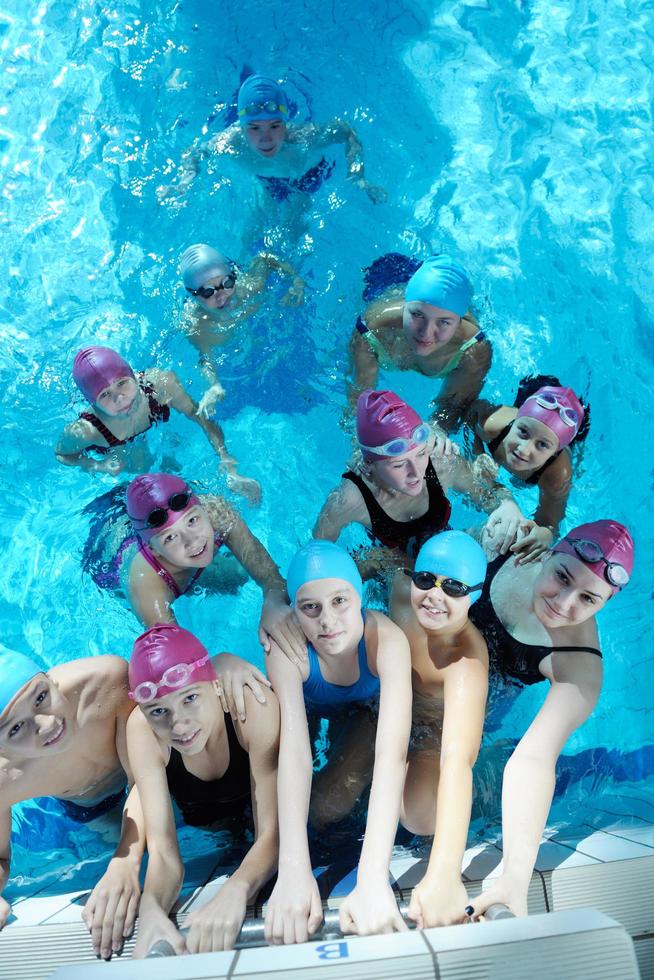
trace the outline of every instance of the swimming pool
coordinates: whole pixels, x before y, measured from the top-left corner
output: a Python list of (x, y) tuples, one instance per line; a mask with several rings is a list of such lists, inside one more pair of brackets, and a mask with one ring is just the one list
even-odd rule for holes
[[(458, 3), (294, 4), (279, 11), (259, 1), (209, 17), (201, 3), (123, 3), (118, 11), (93, 2), (44, 4), (0, 17), (4, 67), (0, 122), (3, 186), (2, 314), (3, 542), (0, 594), (2, 641), (51, 664), (92, 653), (128, 653), (139, 628), (135, 619), (80, 572), (80, 556), (89, 525), (82, 509), (113, 482), (57, 465), (51, 450), (59, 430), (78, 410), (69, 368), (76, 348), (94, 340), (114, 345), (137, 366), (172, 366), (197, 395), (203, 390), (190, 345), (174, 330), (182, 299), (176, 272), (178, 255), (191, 241), (208, 239), (239, 258), (249, 253), (237, 234), (243, 219), (242, 199), (214, 166), (203, 172), (182, 205), (158, 205), (154, 188), (170, 180), (170, 166), (213, 116), (217, 128), (245, 65), (285, 78), (301, 114), (323, 121), (337, 114), (355, 124), (365, 143), (369, 178), (389, 189), (389, 203), (376, 208), (344, 180), (343, 166), (315, 197), (300, 242), (290, 248), (272, 220), (266, 239), (272, 249), (293, 257), (312, 287), (304, 310), (288, 310), (272, 300), (226, 349), (222, 378), (229, 395), (218, 413), (243, 472), (259, 478), (265, 490), (261, 509), (242, 511), (283, 569), (311, 528), (320, 503), (342, 471), (350, 443), (340, 426), (347, 342), (360, 299), (362, 266), (387, 250), (449, 250), (465, 262), (476, 285), (476, 305), (496, 351), (486, 390), (492, 398), (513, 395), (519, 377), (534, 370), (557, 374), (589, 396), (594, 416), (568, 513), (569, 522), (611, 515), (636, 528), (638, 559), (631, 587), (600, 617), (607, 680), (599, 707), (568, 745), (550, 823), (594, 821), (638, 807), (654, 812), (654, 723), (649, 701), (653, 656), (647, 644), (652, 534), (647, 522), (654, 437), (644, 418), (651, 401), (653, 282), (650, 72), (653, 59), (646, 4), (542, 3)], [(92, 880), (109, 851), (95, 830), (66, 833), (29, 807), (17, 808), (14, 871), (29, 878), (80, 861)], [(236, 596), (178, 601), (176, 615), (208, 644), (261, 661), (255, 628), (260, 592), (251, 582)], [(473, 835), (496, 827), (499, 808), (496, 757), (499, 743), (519, 734), (545, 691), (523, 692), (481, 753)], [(223, 487), (201, 434), (179, 421), (150, 434), (154, 468), (173, 465), (211, 490)], [(392, 374), (385, 379), (418, 408), (426, 409), (432, 385), (412, 375)], [(457, 503), (453, 523), (463, 527), (471, 513)], [(33, 845), (45, 828), (53, 828), (39, 852)]]

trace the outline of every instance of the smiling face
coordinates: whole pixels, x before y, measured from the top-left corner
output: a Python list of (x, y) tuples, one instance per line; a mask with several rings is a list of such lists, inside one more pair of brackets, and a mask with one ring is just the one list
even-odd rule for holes
[(542, 569), (534, 583), (533, 598), (534, 612), (540, 622), (548, 629), (581, 624), (590, 618), (604, 606), (612, 594), (611, 586), (596, 575), (577, 558), (561, 553), (554, 553), (544, 563)]
[(253, 120), (244, 127), (245, 136), (251, 148), (261, 156), (271, 158), (275, 156), (286, 139), (288, 129), (282, 119), (271, 119), (269, 120)]
[(461, 321), (461, 317), (454, 313), (419, 301), (412, 301), (405, 304), (403, 314), (403, 328), (405, 337), (409, 346), (418, 356), (425, 357), (432, 353), (452, 339)]
[(212, 525), (206, 512), (201, 505), (195, 505), (184, 512), (178, 520), (150, 539), (148, 546), (166, 561), (180, 569), (193, 568), (205, 568), (211, 563), (214, 553), (214, 537)]
[(329, 578), (315, 580), (305, 583), (298, 589), (295, 599), (295, 612), (301, 627), (307, 639), (319, 654), (338, 654), (351, 651), (356, 648), (363, 634), (363, 621), (361, 613), (361, 598), (353, 586), (341, 579)]
[(446, 629), (455, 632), (464, 625), (467, 620), (470, 606), (470, 595), (457, 598), (447, 596), (438, 583), (428, 590), (419, 589), (412, 581), (410, 596), (411, 605), (420, 625), (428, 632), (436, 632)]
[(4, 750), (13, 757), (31, 758), (44, 757), (46, 753), (57, 754), (67, 749), (74, 734), (74, 727), (71, 706), (55, 684), (46, 674), (42, 673), (35, 676), (15, 697), (0, 717), (0, 755)]
[(212, 682), (203, 681), (191, 684), (139, 706), (151, 727), (161, 741), (185, 755), (196, 755), (204, 749), (217, 724), (217, 710), (219, 704)]
[(559, 440), (555, 433), (541, 421), (525, 416), (519, 416), (513, 422), (511, 428), (504, 441), (504, 448), (506, 456), (506, 464), (510, 471), (516, 473), (540, 468), (544, 463), (559, 451)]
[(139, 388), (135, 378), (131, 376), (126, 376), (117, 379), (101, 391), (96, 397), (95, 404), (106, 416), (117, 418), (126, 418), (138, 404)]
[(420, 494), (424, 486), (426, 470), (429, 462), (429, 446), (425, 443), (403, 455), (370, 462), (368, 464), (375, 481), (381, 488), (415, 497)]

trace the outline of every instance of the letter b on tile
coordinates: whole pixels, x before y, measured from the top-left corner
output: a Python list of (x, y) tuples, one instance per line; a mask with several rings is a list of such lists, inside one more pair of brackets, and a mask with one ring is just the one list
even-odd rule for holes
[(317, 946), (318, 958), (321, 959), (330, 960), (348, 957), (349, 955), (347, 942), (332, 942)]

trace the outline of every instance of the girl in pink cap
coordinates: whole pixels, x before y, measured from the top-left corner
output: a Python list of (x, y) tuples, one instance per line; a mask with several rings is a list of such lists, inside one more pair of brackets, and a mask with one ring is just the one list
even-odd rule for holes
[(511, 756), (504, 771), (502, 797), (504, 870), (493, 886), (468, 907), (469, 914), (478, 917), (493, 903), (504, 903), (517, 915), (527, 914), (527, 892), (554, 791), (557, 759), (569, 737), (591, 714), (599, 697), (602, 681), (602, 659), (595, 616), (613, 596), (628, 584), (634, 563), (634, 544), (628, 529), (614, 520), (600, 520), (575, 527), (550, 551), (535, 562), (516, 566), (507, 553), (489, 565), (481, 597), (470, 611), (470, 618), (488, 644), (491, 678), (507, 685), (507, 691), (547, 680), (550, 684), (545, 700)]
[(227, 452), (223, 433), (218, 425), (198, 414), (198, 407), (173, 372), (153, 369), (135, 374), (129, 364), (113, 349), (95, 346), (80, 350), (73, 361), (74, 382), (91, 405), (76, 421), (66, 426), (55, 450), (56, 458), (66, 465), (76, 465), (90, 472), (106, 472), (115, 475), (125, 468), (144, 468), (143, 450), (136, 454), (134, 440), (158, 422), (168, 422), (171, 407), (200, 426), (225, 468), (229, 488), (256, 504), (260, 501), (260, 486), (255, 480), (238, 475), (236, 460)]
[(466, 494), (473, 503), (490, 514), (494, 537), (504, 552), (514, 541), (522, 516), (510, 493), (499, 485), (475, 480), (470, 462), (455, 454), (443, 455), (436, 447), (432, 430), (413, 409), (393, 392), (367, 390), (360, 395), (357, 404), (357, 436), (361, 457), (343, 476), (341, 484), (330, 494), (318, 517), (313, 533), (315, 537), (335, 541), (346, 526), (352, 523), (364, 525), (374, 543), (383, 546), (360, 564), (363, 578), (371, 577), (384, 566), (404, 566), (414, 558), (424, 540), (449, 527), (451, 508), (446, 492), (451, 489)]
[(558, 532), (559, 525), (565, 515), (566, 505), (572, 483), (572, 459), (568, 448), (575, 440), (584, 439), (588, 428), (588, 418), (581, 402), (572, 389), (561, 386), (557, 378), (540, 376), (534, 379), (524, 379), (520, 386), (515, 406), (493, 406), (487, 401), (476, 401), (469, 411), (468, 420), (475, 432), (475, 451), (482, 454), (484, 443), (493, 460), (519, 481), (539, 487), (539, 503), (533, 520), (522, 525), (522, 537), (511, 547), (521, 563), (533, 561), (550, 547)]
[[(138, 938), (134, 955), (142, 958), (159, 939), (168, 940), (177, 954), (232, 949), (249, 904), (276, 869), (278, 849), (277, 808), (277, 751), (279, 739), (279, 710), (276, 698), (270, 691), (265, 705), (247, 694), (247, 721), (235, 721), (223, 711), (222, 693), (210, 655), (194, 635), (176, 625), (162, 624), (151, 627), (135, 641), (129, 667), (129, 696), (140, 708), (131, 714), (127, 726), (127, 748), (144, 816), (149, 864), (140, 905)], [(229, 819), (254, 830), (254, 841), (241, 863), (212, 899), (186, 919), (187, 936), (183, 937), (168, 917), (185, 878), (171, 799), (176, 802), (187, 825), (204, 826)]]

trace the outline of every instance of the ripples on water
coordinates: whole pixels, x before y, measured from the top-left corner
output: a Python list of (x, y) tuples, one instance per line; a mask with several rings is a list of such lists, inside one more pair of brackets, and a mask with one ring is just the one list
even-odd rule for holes
[[(591, 775), (566, 785), (557, 812), (563, 819), (590, 795), (600, 808), (616, 787), (625, 794), (646, 772), (640, 746), (653, 743), (650, 703), (651, 651), (642, 641), (650, 594), (652, 532), (647, 523), (653, 438), (644, 416), (651, 404), (654, 255), (651, 4), (504, 3), (380, 3), (369, 9), (313, 3), (275, 11), (260, 2), (210, 15), (201, 3), (47, 4), (0, 17), (1, 76), (0, 135), (2, 250), (0, 254), (4, 474), (0, 609), (4, 642), (53, 662), (107, 650), (127, 654), (139, 626), (81, 574), (79, 560), (87, 529), (83, 508), (112, 482), (56, 465), (51, 450), (59, 430), (81, 407), (69, 375), (76, 348), (92, 341), (117, 346), (136, 367), (173, 366), (198, 397), (201, 391), (192, 350), (173, 328), (182, 303), (175, 270), (180, 251), (193, 240), (209, 239), (243, 260), (256, 246), (240, 239), (253, 189), (215, 162), (205, 169), (184, 201), (159, 206), (154, 189), (170, 181), (182, 151), (203, 132), (214, 132), (227, 117), (244, 66), (284, 77), (301, 117), (321, 121), (337, 114), (355, 124), (366, 145), (368, 177), (390, 189), (389, 205), (375, 208), (339, 175), (314, 197), (297, 242), (285, 240), (283, 215), (269, 214), (265, 243), (296, 262), (312, 287), (304, 310), (293, 312), (272, 303), (225, 349), (223, 379), (230, 393), (221, 411), (228, 441), (246, 472), (262, 479), (265, 503), (246, 517), (282, 566), (310, 531), (319, 504), (342, 470), (349, 443), (339, 427), (346, 344), (359, 303), (361, 267), (386, 250), (451, 250), (465, 261), (476, 285), (476, 304), (496, 349), (488, 397), (512, 400), (519, 376), (535, 370), (555, 373), (590, 398), (594, 419), (568, 512), (572, 521), (610, 514), (635, 526), (639, 553), (635, 581), (601, 617), (607, 679), (601, 705), (567, 749)], [(253, 628), (259, 592), (251, 583), (238, 596), (179, 603), (181, 621), (212, 643), (260, 659)], [(166, 428), (165, 453), (210, 490), (224, 486), (199, 430), (177, 421)], [(391, 375), (388, 381), (424, 411), (434, 386), (408, 375)], [(510, 712), (502, 736), (520, 732), (544, 692), (529, 691)], [(488, 786), (480, 769), (480, 800), (496, 816), (496, 785)], [(159, 431), (149, 442), (160, 465), (165, 446)], [(595, 745), (614, 754), (590, 758)]]

